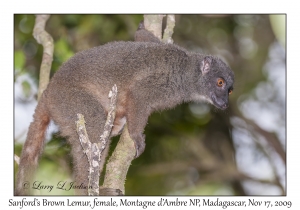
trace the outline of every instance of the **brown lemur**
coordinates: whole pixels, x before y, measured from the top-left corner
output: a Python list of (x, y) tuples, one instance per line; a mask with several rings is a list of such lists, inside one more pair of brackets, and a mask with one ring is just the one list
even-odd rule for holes
[[(38, 164), (38, 160), (43, 150), (45, 131), (51, 119), (59, 126), (61, 136), (66, 137), (71, 145), (75, 179), (76, 184), (88, 186), (88, 171), (89, 167), (88, 160), (82, 149), (76, 130), (77, 113), (84, 114), (87, 132), (92, 143), (97, 142), (103, 130), (109, 108), (108, 93), (115, 83), (118, 89), (116, 115), (113, 128), (110, 137), (118, 136), (127, 122), (129, 133), (135, 144), (136, 152), (136, 157), (140, 156), (145, 148), (145, 137), (143, 133), (148, 117), (152, 112), (173, 107), (184, 102), (199, 102), (206, 101), (223, 110), (228, 107), (228, 96), (233, 91), (234, 73), (222, 60), (214, 56), (190, 52), (174, 44), (167, 44), (163, 43), (151, 33), (144, 29), (144, 25), (140, 25), (135, 35), (135, 42), (112, 42), (77, 53), (60, 67), (51, 80), (47, 88), (44, 92), (36, 108), (33, 121), (30, 125), (26, 141), (24, 145), (20, 159), (19, 170), (17, 174), (15, 195), (24, 195), (30, 193), (22, 186), (27, 181), (31, 181)], [(76, 194), (87, 195), (87, 189), (82, 190), (75, 190)], [(103, 152), (102, 157), (107, 157), (109, 145)], [(101, 172), (103, 168), (105, 158), (102, 158)]]

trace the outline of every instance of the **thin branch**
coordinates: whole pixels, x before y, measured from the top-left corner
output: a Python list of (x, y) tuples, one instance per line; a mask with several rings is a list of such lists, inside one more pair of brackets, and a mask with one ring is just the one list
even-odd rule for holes
[[(275, 164), (276, 164), (271, 156), (269, 149), (270, 148), (266, 148), (262, 143), (261, 140), (258, 136), (255, 138), (259, 140), (255, 141), (254, 141), (256, 145), (262, 152), (265, 155), (269, 162), (272, 169), (272, 171), (275, 177), (274, 176), (275, 181), (274, 182), (281, 190), (282, 194), (286, 194), (283, 186), (280, 181), (280, 178), (277, 172), (277, 170)], [(255, 134), (257, 135), (259, 135), (260, 134)]]
[(41, 65), (40, 70), (40, 78), (39, 82), (38, 99), (39, 100), (43, 92), (46, 88), (49, 82), (50, 74), (51, 67), (53, 59), (53, 53), (54, 49), (53, 38), (45, 31), (45, 27), (46, 23), (50, 16), (51, 15), (36, 15), (35, 26), (34, 24), (33, 35), (38, 43), (43, 45), (43, 56)]
[(144, 24), (146, 29), (151, 32), (158, 38), (161, 40), (162, 38), (162, 23), (163, 17), (166, 15), (144, 15)]
[(100, 137), (100, 141), (97, 143), (91, 143), (88, 137), (85, 127), (85, 122), (83, 114), (77, 114), (78, 119), (76, 122), (77, 126), (77, 130), (82, 147), (84, 152), (87, 156), (90, 167), (89, 170), (89, 184), (88, 195), (94, 196), (95, 195), (99, 195), (99, 186), (100, 170), (100, 166), (101, 158), (103, 151), (107, 145), (108, 140), (112, 129), (115, 116), (116, 103), (117, 95), (117, 89), (116, 85), (114, 85), (108, 96), (110, 99), (110, 108), (104, 128), (104, 132)]
[(174, 31), (175, 23), (175, 15), (167, 15), (167, 18), (166, 27), (164, 31), (163, 38), (163, 42), (173, 44), (174, 40), (173, 42), (172, 36)]
[(15, 154), (14, 153), (14, 158), (15, 162), (19, 165), (20, 161), (20, 157)]
[(98, 148), (99, 147), (101, 151), (99, 152), (103, 153), (102, 152), (106, 146), (108, 140), (113, 126), (113, 124), (115, 117), (115, 113), (117, 97), (117, 91), (118, 93), (117, 87), (118, 86), (114, 85), (109, 93), (108, 98), (110, 98), (110, 109), (108, 113), (107, 119), (104, 127), (104, 131), (102, 135), (100, 136), (100, 140), (98, 144)]
[(286, 164), (286, 153), (283, 146), (280, 142), (278, 138), (274, 133), (267, 131), (263, 129), (259, 126), (253, 121), (245, 117), (240, 111), (236, 104), (231, 104), (233, 115), (234, 115), (240, 118), (245, 121), (247, 125), (253, 128), (253, 130), (254, 130), (265, 138), (268, 143), (276, 152), (285, 164)]
[(231, 110), (235, 110), (234, 113), (234, 114), (242, 119), (249, 125), (257, 132), (265, 138), (268, 143), (276, 152), (285, 164), (286, 164), (286, 153), (284, 150), (284, 149), (279, 140), (274, 133), (269, 132), (265, 130), (260, 127), (254, 122), (253, 121), (248, 119), (241, 113), (237, 107), (235, 107)]
[(281, 144), (275, 134), (264, 130), (257, 125), (257, 124), (252, 121), (245, 118), (242, 119), (245, 120), (247, 124), (251, 125), (255, 130), (263, 136), (264, 136), (266, 140), (269, 144), (270, 146), (274, 148), (274, 149), (286, 165), (286, 154)]

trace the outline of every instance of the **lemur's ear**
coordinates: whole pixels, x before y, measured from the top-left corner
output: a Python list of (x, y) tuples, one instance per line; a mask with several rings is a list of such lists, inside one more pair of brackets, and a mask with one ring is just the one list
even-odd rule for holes
[(211, 56), (205, 56), (202, 62), (201, 63), (201, 70), (203, 75), (207, 73), (211, 68), (212, 60), (213, 60)]

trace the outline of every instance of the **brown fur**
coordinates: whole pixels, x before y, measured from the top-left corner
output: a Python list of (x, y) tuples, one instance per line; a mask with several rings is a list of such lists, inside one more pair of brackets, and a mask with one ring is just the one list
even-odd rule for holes
[[(31, 180), (33, 172), (37, 165), (37, 160), (43, 149), (45, 130), (50, 118), (59, 126), (61, 135), (67, 138), (72, 147), (73, 164), (76, 184), (88, 186), (88, 163), (87, 158), (83, 152), (78, 137), (75, 124), (77, 113), (84, 114), (87, 132), (92, 143), (98, 141), (103, 131), (109, 104), (108, 97), (109, 91), (115, 83), (119, 90), (118, 94), (115, 123), (111, 137), (119, 134), (127, 121), (130, 136), (134, 140), (138, 157), (144, 151), (145, 145), (143, 132), (149, 115), (154, 111), (171, 108), (183, 102), (207, 100), (222, 110), (228, 106), (228, 91), (233, 87), (233, 71), (219, 59), (213, 56), (207, 56), (189, 52), (184, 49), (172, 44), (163, 44), (150, 33), (142, 28), (137, 31), (136, 38), (139, 42), (113, 42), (78, 53), (61, 66), (60, 70), (53, 76), (36, 109), (33, 122), (30, 126), (26, 142), (23, 149), (17, 179), (16, 194), (21, 196), (28, 193), (22, 189), (22, 182)], [(225, 79), (225, 85), (221, 87), (216, 87), (216, 79), (220, 77)], [(87, 190), (78, 190), (76, 194), (87, 194)], [(102, 158), (107, 156), (108, 146), (107, 146)], [(104, 160), (101, 165), (101, 172), (104, 162)]]
[(26, 188), (26, 181), (31, 181), (35, 171), (38, 165), (38, 159), (41, 154), (43, 150), (44, 144), (44, 136), (48, 125), (50, 121), (49, 115), (47, 110), (45, 106), (44, 100), (38, 104), (34, 116), (34, 121), (30, 125), (29, 130), (27, 135), (31, 137), (26, 140), (23, 148), (19, 165), (20, 165), (17, 177), (18, 182), (17, 183), (15, 194), (20, 195), (29, 194), (30, 190)]

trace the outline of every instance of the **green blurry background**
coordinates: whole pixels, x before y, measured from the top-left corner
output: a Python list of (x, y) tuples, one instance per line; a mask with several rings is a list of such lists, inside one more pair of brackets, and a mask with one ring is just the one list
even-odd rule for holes
[[(173, 37), (175, 43), (191, 51), (220, 56), (235, 72), (235, 84), (234, 91), (230, 98), (230, 109), (221, 111), (207, 104), (183, 104), (173, 109), (155, 113), (150, 117), (145, 131), (146, 137), (146, 150), (139, 158), (133, 161), (128, 173), (125, 187), (127, 195), (286, 195), (286, 156), (285, 152), (286, 138), (286, 94), (285, 15), (176, 15), (176, 22)], [(54, 38), (54, 58), (52, 66), (51, 76), (57, 71), (60, 65), (77, 52), (86, 49), (112, 41), (124, 40), (132, 41), (139, 22), (143, 19), (143, 15), (51, 15), (45, 30)], [(42, 46), (37, 43), (32, 34), (35, 19), (34, 15), (14, 15), (15, 125), (15, 154), (19, 156), (36, 103), (36, 99), (39, 71), (42, 55)], [(42, 184), (56, 184), (60, 181), (72, 181), (71, 158), (68, 153), (70, 149), (65, 140), (59, 137), (58, 130), (51, 126), (47, 139), (48, 143), (42, 156), (36, 180), (42, 181)], [(51, 195), (72, 195), (73, 191), (64, 191), (56, 189), (50, 192), (46, 190), (36, 191), (36, 194)], [(111, 149), (115, 148), (118, 138), (114, 138)], [(15, 162), (15, 174), (18, 167)]]

